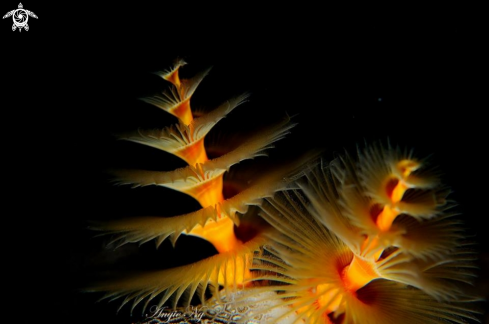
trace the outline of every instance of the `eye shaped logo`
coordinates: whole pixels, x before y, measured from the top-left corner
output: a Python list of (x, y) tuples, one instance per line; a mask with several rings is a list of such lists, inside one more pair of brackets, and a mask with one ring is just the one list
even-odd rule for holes
[(27, 32), (29, 29), (29, 27), (27, 23), (28, 21), (29, 16), (37, 19), (39, 17), (32, 12), (28, 10), (23, 9), (23, 7), (22, 3), (19, 3), (18, 8), (9, 12), (3, 16), (3, 19), (7, 18), (11, 16), (12, 16), (14, 24), (12, 26), (12, 31), (14, 31), (18, 28), (19, 32), (24, 28)]

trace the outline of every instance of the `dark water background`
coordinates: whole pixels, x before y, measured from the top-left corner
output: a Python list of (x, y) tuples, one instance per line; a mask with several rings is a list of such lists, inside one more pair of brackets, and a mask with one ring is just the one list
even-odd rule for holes
[[(164, 88), (165, 82), (150, 73), (167, 68), (177, 56), (189, 62), (187, 73), (214, 66), (194, 95), (193, 107), (211, 108), (244, 90), (251, 93), (250, 101), (221, 122), (216, 132), (245, 132), (289, 114), (299, 125), (269, 155), (278, 161), (312, 147), (324, 147), (327, 159), (366, 141), (386, 141), (413, 149), (421, 157), (433, 154), (433, 161), (444, 174), (444, 182), (453, 189), (451, 197), (458, 202), (461, 216), (478, 245), (481, 273), (489, 269), (489, 243), (485, 221), (487, 217), (487, 120), (486, 51), (482, 44), (487, 34), (475, 8), (448, 8), (431, 12), (420, 10), (406, 18), (399, 18), (400, 11), (374, 11), (370, 14), (335, 9), (292, 5), (269, 9), (247, 5), (224, 6), (148, 4), (46, 7), (39, 3), (24, 3), (24, 8), (34, 11), (39, 19), (29, 19), (31, 30), (13, 33), (7, 20), (1, 24), (2, 98), (0, 122), (3, 140), (2, 163), (4, 174), (3, 217), (5, 285), (14, 291), (10, 299), (14, 307), (6, 315), (13, 315), (20, 321), (47, 319), (55, 323), (131, 323), (127, 308), (115, 316), (118, 303), (95, 302), (99, 296), (80, 294), (77, 290), (91, 280), (93, 272), (103, 269), (136, 269), (170, 267), (212, 254), (213, 248), (194, 238), (181, 239), (175, 251), (165, 244), (158, 252), (150, 242), (140, 248), (129, 246), (115, 253), (100, 253), (103, 239), (92, 239), (92, 233), (86, 230), (87, 220), (136, 215), (176, 215), (196, 208), (195, 202), (167, 189), (114, 187), (103, 173), (104, 168), (116, 166), (169, 170), (181, 165), (176, 158), (150, 148), (115, 141), (111, 134), (119, 131), (166, 126), (175, 121), (163, 112), (136, 99)], [(482, 275), (476, 286), (487, 295), (489, 277)], [(5, 13), (18, 5), (13, 3), (4, 8)]]

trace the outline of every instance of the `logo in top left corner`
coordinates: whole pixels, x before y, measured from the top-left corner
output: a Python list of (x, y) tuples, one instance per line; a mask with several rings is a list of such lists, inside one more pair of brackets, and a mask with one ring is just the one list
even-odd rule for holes
[(10, 11), (6, 14), (3, 17), (3, 19), (7, 18), (11, 16), (12, 16), (13, 20), (12, 31), (19, 30), (19, 33), (24, 28), (27, 32), (29, 29), (29, 27), (27, 23), (28, 21), (29, 16), (37, 19), (39, 17), (36, 15), (31, 11), (23, 9), (23, 7), (22, 3), (19, 3), (18, 8)]

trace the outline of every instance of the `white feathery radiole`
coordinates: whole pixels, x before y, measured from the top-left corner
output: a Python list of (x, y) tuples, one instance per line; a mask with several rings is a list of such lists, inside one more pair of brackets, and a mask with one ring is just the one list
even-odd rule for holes
[[(201, 302), (205, 304), (204, 294), (208, 287), (212, 286), (211, 292), (214, 299), (221, 300), (219, 288), (223, 288), (226, 296), (231, 296), (235, 291), (249, 286), (252, 275), (250, 268), (254, 254), (264, 244), (265, 234), (272, 229), (263, 222), (254, 223), (250, 206), (258, 206), (264, 198), (271, 197), (278, 191), (287, 189), (293, 179), (302, 172), (302, 166), (318, 157), (316, 152), (305, 155), (293, 162), (276, 167), (246, 185), (245, 189), (231, 197), (223, 197), (224, 174), (241, 161), (267, 155), (266, 151), (273, 148), (274, 143), (284, 138), (295, 125), (288, 117), (266, 128), (255, 132), (234, 149), (215, 158), (209, 159), (204, 141), (212, 127), (245, 101), (249, 95), (244, 94), (226, 102), (214, 110), (197, 118), (193, 116), (189, 100), (208, 70), (189, 80), (180, 79), (179, 70), (185, 64), (181, 60), (171, 69), (159, 75), (171, 83), (169, 92), (155, 98), (144, 99), (179, 118), (178, 124), (156, 131), (141, 131), (136, 135), (125, 136), (124, 139), (146, 145), (174, 154), (186, 162), (188, 166), (172, 171), (114, 170), (115, 181), (120, 184), (131, 184), (135, 187), (152, 185), (163, 186), (193, 197), (203, 207), (193, 212), (173, 217), (149, 216), (94, 223), (92, 229), (113, 236), (113, 242), (118, 246), (130, 243), (144, 243), (154, 239), (158, 247), (165, 239), (170, 239), (173, 246), (181, 234), (198, 236), (213, 244), (218, 254), (182, 267), (142, 274), (92, 285), (88, 290), (106, 292), (106, 298), (125, 298), (123, 304), (133, 300), (133, 308), (146, 298), (146, 304), (161, 294), (160, 306), (172, 298), (172, 306), (177, 308), (180, 298), (188, 303), (198, 288), (201, 294)], [(243, 226), (241, 218), (248, 220)]]
[[(272, 280), (276, 283), (259, 288), (265, 291), (276, 291), (283, 301), (275, 307), (290, 307), (288, 314), (297, 322), (318, 323), (440, 323), (444, 320), (451, 323), (466, 323), (467, 319), (476, 320), (477, 312), (474, 301), (481, 300), (471, 293), (475, 264), (475, 256), (470, 244), (466, 244), (460, 224), (447, 201), (445, 190), (439, 190), (439, 179), (421, 169), (425, 166), (410, 155), (403, 155), (400, 150), (375, 144), (359, 150), (357, 159), (347, 156), (341, 157), (329, 164), (322, 164), (311, 169), (298, 184), (300, 189), (281, 193), (262, 204), (262, 217), (282, 234), (270, 236), (267, 246), (255, 260), (255, 269), (261, 273), (255, 280)], [(425, 198), (413, 201), (407, 189), (418, 189), (417, 184), (425, 190), (422, 194)], [(272, 323), (280, 323), (283, 319), (274, 319)], [(420, 216), (419, 210), (429, 211)], [(412, 202), (418, 208), (409, 208)]]

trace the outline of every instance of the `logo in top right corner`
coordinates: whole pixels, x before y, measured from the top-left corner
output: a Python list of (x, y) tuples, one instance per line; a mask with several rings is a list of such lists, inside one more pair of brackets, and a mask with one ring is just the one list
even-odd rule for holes
[(12, 31), (19, 30), (19, 33), (24, 28), (27, 32), (29, 29), (29, 27), (27, 23), (28, 21), (29, 16), (37, 19), (38, 17), (31, 11), (23, 9), (23, 7), (22, 3), (19, 3), (18, 8), (10, 11), (6, 14), (3, 17), (3, 19), (7, 18), (11, 16), (12, 16), (13, 20)]

